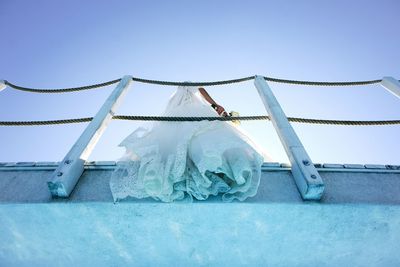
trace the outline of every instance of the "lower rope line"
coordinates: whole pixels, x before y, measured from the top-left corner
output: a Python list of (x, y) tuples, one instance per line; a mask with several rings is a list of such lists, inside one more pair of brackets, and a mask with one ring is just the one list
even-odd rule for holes
[(89, 122), (94, 118), (92, 117), (88, 117), (84, 118), (70, 119), (54, 120), (36, 121), (0, 121), (0, 126), (30, 126), (47, 125), (66, 124)]
[(347, 120), (330, 120), (316, 119), (298, 118), (292, 117), (288, 117), (288, 120), (291, 122), (301, 123), (314, 124), (336, 125), (357, 126), (374, 126), (391, 125), (395, 125), (400, 124), (400, 120), (391, 120), (369, 121), (363, 121), (353, 120), (355, 121)]
[(180, 117), (158, 116), (142, 116), (122, 115), (113, 116), (113, 119), (124, 120), (134, 120), (155, 121), (180, 121), (178, 122), (185, 121), (200, 121), (204, 120), (213, 121), (225, 121), (246, 120), (269, 120), (269, 116), (251, 116), (229, 117)]
[[(212, 121), (227, 121), (270, 120), (269, 116), (251, 116), (229, 117), (179, 117), (157, 116), (145, 116), (123, 115), (115, 115), (112, 119), (121, 120), (152, 121), (168, 121), (172, 122), (195, 121), (201, 121), (205, 120)], [(391, 120), (369, 121), (360, 121), (356, 120), (352, 121), (348, 120), (334, 120), (312, 119), (304, 118), (288, 117), (287, 119), (291, 122), (313, 124), (338, 125), (355, 126), (371, 126), (394, 125), (400, 124), (400, 120)], [(91, 117), (87, 117), (85, 118), (54, 120), (38, 121), (0, 121), (0, 126), (24, 126), (47, 125), (67, 124), (89, 122), (94, 119)]]

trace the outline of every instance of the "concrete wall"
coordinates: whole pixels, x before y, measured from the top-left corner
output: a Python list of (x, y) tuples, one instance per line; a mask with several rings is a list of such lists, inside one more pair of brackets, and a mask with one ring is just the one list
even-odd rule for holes
[(103, 164), (93, 163), (88, 166), (69, 199), (52, 199), (45, 183), (54, 169), (53, 163), (0, 164), (0, 266), (211, 266), (317, 266), (400, 266), (400, 171), (397, 166), (375, 166), (346, 165), (338, 166), (326, 164), (320, 166), (319, 171), (326, 184), (326, 189), (323, 199), (318, 202), (303, 202), (292, 179), (290, 171), (285, 165), (265, 164), (258, 195), (243, 202), (221, 203), (214, 198), (189, 204), (159, 203), (150, 199), (139, 200), (131, 199), (114, 204), (108, 184), (114, 162)]
[[(69, 199), (52, 199), (46, 183), (56, 167), (56, 163), (11, 163), (0, 165), (0, 202), (18, 203), (23, 202), (33, 203), (40, 202), (58, 202), (101, 201), (112, 202), (111, 192), (109, 188), (109, 181), (111, 173), (115, 166), (115, 162), (89, 163)], [(368, 166), (368, 168), (362, 165), (354, 164), (339, 165), (335, 164), (319, 164), (318, 170), (326, 185), (326, 189), (323, 198), (317, 203), (324, 204), (354, 203), (359, 204), (400, 204), (400, 166), (388, 166), (384, 168), (380, 165)], [(258, 195), (248, 199), (246, 203), (286, 202), (295, 203), (303, 203), (292, 177), (289, 167), (284, 164), (264, 163)], [(150, 199), (141, 200), (131, 199), (127, 201), (142, 202), (156, 202)], [(206, 202), (216, 202), (216, 198), (211, 198)]]

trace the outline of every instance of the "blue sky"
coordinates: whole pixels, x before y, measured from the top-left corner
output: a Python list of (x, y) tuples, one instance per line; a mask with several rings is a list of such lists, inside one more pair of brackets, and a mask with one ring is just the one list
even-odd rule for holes
[[(341, 81), (379, 79), (386, 75), (400, 79), (400, 37), (398, 33), (398, 12), (400, 5), (398, 1), (134, 1), (43, 1), (0, 0), (0, 31), (2, 35), (0, 46), (0, 78), (22, 86), (41, 88), (57, 88), (78, 86), (111, 80), (127, 74), (144, 78), (177, 81), (210, 81), (235, 78), (258, 74), (280, 78), (306, 80)], [(378, 85), (350, 87), (316, 87), (292, 86), (270, 83), (287, 116), (330, 119), (379, 120), (400, 118), (400, 100)], [(400, 164), (398, 157), (400, 126), (357, 127), (292, 124), (314, 162)], [(21, 92), (8, 88), (0, 93), (0, 120), (44, 120), (93, 116), (112, 90), (113, 86), (101, 89), (75, 93), (46, 95)], [(59, 161), (63, 158), (87, 124), (56, 126), (26, 127), (0, 127), (0, 161)], [(176, 88), (134, 83), (117, 114), (157, 115), (164, 109), (169, 96)], [(242, 116), (267, 114), (251, 81), (239, 84), (206, 88), (215, 99), (228, 110), (239, 111)], [(117, 160), (124, 152), (118, 145), (120, 141), (143, 122), (113, 121), (93, 151), (90, 160)], [(242, 122), (243, 128), (279, 162), (289, 162), (270, 122)]]

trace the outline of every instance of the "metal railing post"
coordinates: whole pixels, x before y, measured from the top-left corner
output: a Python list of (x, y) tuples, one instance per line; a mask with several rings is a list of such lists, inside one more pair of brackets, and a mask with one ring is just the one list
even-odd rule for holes
[(84, 170), (84, 164), (91, 152), (112, 118), (116, 109), (123, 99), (132, 80), (131, 76), (128, 75), (123, 77), (119, 83), (107, 99), (93, 119), (88, 125), (84, 131), (61, 162), (47, 183), (50, 191), (53, 197), (68, 197), (76, 185)]
[(399, 98), (400, 98), (400, 82), (392, 77), (383, 77), (383, 78), (380, 84), (386, 89), (393, 94)]
[(4, 90), (6, 88), (6, 84), (4, 80), (0, 80), (0, 91)]
[(324, 184), (319, 174), (311, 160), (294, 130), (290, 124), (287, 118), (274, 95), (272, 91), (263, 77), (256, 75), (254, 82), (256, 87), (271, 120), (285, 149), (291, 164), (291, 170), (298, 189), (303, 199), (308, 200), (319, 200), (322, 196), (324, 189)]

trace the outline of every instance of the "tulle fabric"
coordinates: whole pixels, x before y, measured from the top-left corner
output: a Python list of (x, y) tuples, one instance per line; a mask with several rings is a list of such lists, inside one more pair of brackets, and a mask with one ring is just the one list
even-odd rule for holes
[[(150, 130), (138, 128), (123, 140), (119, 145), (127, 149), (112, 175), (110, 181), (110, 188), (115, 202), (130, 196), (136, 198), (151, 198), (165, 202), (192, 202), (194, 198), (198, 200), (206, 200), (210, 195), (221, 196), (222, 202), (230, 202), (235, 199), (242, 201), (256, 194), (260, 182), (261, 168), (264, 158), (260, 150), (239, 127), (230, 122), (214, 121), (202, 121), (198, 122), (156, 122)], [(180, 86), (171, 97), (162, 116), (219, 116), (203, 98), (196, 87)]]

